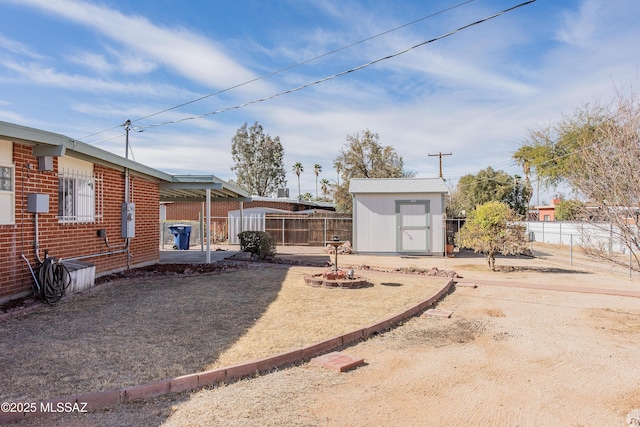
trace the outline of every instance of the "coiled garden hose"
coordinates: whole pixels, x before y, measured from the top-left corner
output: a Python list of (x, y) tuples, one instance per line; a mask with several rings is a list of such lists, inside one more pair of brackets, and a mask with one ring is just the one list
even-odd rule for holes
[(61, 262), (54, 258), (45, 258), (45, 260), (40, 264), (38, 272), (40, 297), (42, 301), (48, 304), (52, 304), (58, 302), (63, 296), (71, 281), (71, 276), (66, 266)]

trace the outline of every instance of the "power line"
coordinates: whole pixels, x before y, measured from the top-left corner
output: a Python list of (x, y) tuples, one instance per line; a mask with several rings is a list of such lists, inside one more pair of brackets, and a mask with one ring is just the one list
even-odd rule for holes
[[(200, 101), (232, 90), (281, 73), (331, 55), (390, 33), (444, 13), (465, 5), (476, 0), (468, 0), (450, 7), (393, 28), (339, 48), (322, 54), (303, 61), (263, 75), (229, 87), (174, 106), (139, 118), (131, 121), (136, 122), (168, 112)], [(123, 125), (118, 125), (108, 129), (91, 134), (80, 139), (85, 139), (120, 127)]]
[(502, 11), (482, 19), (463, 26), (444, 34), (412, 46), (399, 52), (377, 59), (361, 65), (297, 87), (290, 89), (268, 96), (244, 103), (195, 116), (186, 117), (181, 119), (163, 122), (154, 125), (140, 126), (144, 128), (150, 128), (157, 127), (169, 124), (175, 124), (190, 120), (193, 120), (241, 108), (258, 103), (273, 99), (280, 96), (298, 91), (336, 78), (350, 73), (358, 71), (378, 63), (404, 54), (417, 48), (445, 38), (469, 28), (493, 19), (521, 7), (535, 2), (537, 0), (530, 0)]
[(199, 101), (237, 88), (275, 75), (314, 61), (347, 49), (357, 45), (374, 39), (398, 30), (422, 21), (433, 17), (469, 3), (475, 0), (469, 0), (464, 2), (442, 10), (394, 28), (334, 50), (286, 67), (255, 78), (220, 91), (215, 92), (170, 108), (133, 120), (137, 121), (149, 118)]

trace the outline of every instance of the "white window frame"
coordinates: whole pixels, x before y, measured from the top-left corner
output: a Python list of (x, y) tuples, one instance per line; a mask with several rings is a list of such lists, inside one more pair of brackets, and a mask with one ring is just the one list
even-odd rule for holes
[(70, 170), (65, 170), (58, 174), (58, 218), (59, 222), (69, 224), (94, 223), (101, 223), (103, 219), (103, 181), (101, 176), (84, 171)]
[[(0, 212), (0, 224), (7, 225), (15, 224), (15, 165), (11, 163), (0, 162), (0, 208), (3, 212)], [(9, 182), (8, 188), (2, 185), (7, 179)], [(7, 176), (4, 174), (8, 172)]]

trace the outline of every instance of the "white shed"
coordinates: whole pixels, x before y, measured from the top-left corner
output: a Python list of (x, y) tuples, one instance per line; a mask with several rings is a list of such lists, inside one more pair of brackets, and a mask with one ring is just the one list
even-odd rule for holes
[(228, 213), (228, 228), (229, 244), (238, 244), (240, 243), (238, 235), (241, 231), (265, 231), (265, 221), (267, 213), (278, 213), (287, 214), (292, 212), (273, 208), (261, 207), (255, 207), (257, 208), (252, 208), (230, 211)]
[(442, 178), (399, 178), (377, 179), (351, 179), (349, 191), (353, 196), (353, 237), (352, 246), (356, 253), (432, 254), (444, 254), (445, 250), (444, 208), (446, 195), (448, 190)]

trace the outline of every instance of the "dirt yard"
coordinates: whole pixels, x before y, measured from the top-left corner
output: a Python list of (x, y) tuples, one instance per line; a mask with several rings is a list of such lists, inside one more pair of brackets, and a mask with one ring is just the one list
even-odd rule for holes
[[(391, 271), (401, 268), (411, 270), (437, 268), (455, 270), (463, 277), (454, 292), (446, 296), (437, 307), (453, 311), (452, 318), (416, 317), (391, 331), (340, 350), (344, 353), (365, 358), (365, 365), (345, 373), (337, 373), (306, 363), (230, 384), (119, 406), (113, 409), (71, 416), (61, 415), (22, 423), (26, 425), (271, 426), (289, 425), (332, 426), (404, 425), (409, 426), (626, 426), (625, 416), (640, 405), (640, 361), (637, 344), (640, 338), (640, 285), (638, 278), (568, 266), (566, 257), (548, 251), (533, 259), (498, 259), (499, 272), (486, 272), (483, 259), (474, 257), (446, 258), (420, 258), (344, 256), (344, 262), (352, 266), (373, 266)], [(134, 367), (122, 366), (109, 373), (96, 373), (105, 384), (110, 377), (131, 371), (133, 377), (146, 369), (163, 375), (166, 368), (152, 368), (167, 346), (174, 364), (185, 364), (184, 370), (223, 365), (254, 355), (246, 349), (299, 345), (295, 337), (312, 326), (283, 324), (285, 317), (301, 317), (306, 311), (299, 307), (306, 293), (317, 327), (334, 324), (317, 295), (345, 293), (341, 290), (315, 289), (298, 284), (304, 268), (268, 267), (217, 275), (232, 278), (225, 286), (233, 288), (219, 306), (198, 305), (202, 295), (184, 296), (173, 304), (174, 313), (197, 312), (204, 323), (203, 311), (217, 312), (231, 302), (247, 311), (243, 321), (222, 323), (216, 328), (235, 328), (232, 337), (208, 348), (209, 363), (183, 361), (192, 357), (180, 341), (187, 330), (165, 330), (151, 343), (153, 333), (140, 335), (115, 351), (134, 353), (158, 346), (153, 357), (139, 357)], [(410, 274), (362, 272), (376, 277), (374, 287), (346, 292), (357, 296), (348, 304), (370, 319), (381, 315), (378, 302), (397, 297), (399, 305), (411, 303), (406, 294), (424, 285)], [(127, 326), (135, 317), (150, 317), (149, 322), (162, 322), (144, 302), (128, 300), (123, 309), (111, 303), (116, 294), (101, 296), (93, 315), (116, 309)], [(250, 305), (238, 293), (239, 278), (257, 272), (262, 300)], [(0, 386), (4, 397), (40, 398), (34, 390), (13, 388), (20, 381), (15, 375)], [(67, 341), (68, 348), (85, 345), (55, 328), (47, 333)], [(296, 283), (290, 299), (285, 298), (289, 279)], [(194, 325), (203, 335), (215, 325)], [(2, 330), (3, 348), (8, 348), (6, 338), (13, 328)], [(126, 328), (110, 331), (116, 343)], [(386, 291), (380, 298), (362, 292)], [(90, 366), (104, 354), (83, 362)], [(3, 376), (11, 371), (2, 360)], [(12, 319), (16, 326), (29, 318)], [(298, 252), (281, 257), (305, 257)], [(88, 348), (104, 340), (102, 334)], [(88, 307), (79, 307), (77, 313), (86, 312)], [(74, 369), (83, 363), (69, 362)], [(48, 314), (55, 320), (56, 308)], [(40, 353), (50, 353), (49, 349), (39, 348)], [(460, 286), (474, 282), (478, 287)], [(62, 351), (61, 361), (70, 356)], [(68, 379), (71, 389), (77, 381)], [(334, 313), (348, 310), (344, 305)]]

